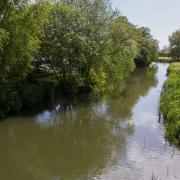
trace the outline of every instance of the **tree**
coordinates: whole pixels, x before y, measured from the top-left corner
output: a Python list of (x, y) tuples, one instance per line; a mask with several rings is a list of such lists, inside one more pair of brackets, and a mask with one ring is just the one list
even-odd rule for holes
[(152, 37), (148, 28), (137, 28), (133, 25), (117, 11), (112, 10), (110, 4), (103, 0), (88, 0), (84, 1), (76, 0), (77, 1), (64, 0), (60, 1), (52, 1), (49, 5), (51, 10), (48, 23), (44, 26), (44, 35), (41, 40), (42, 42), (36, 61), (40, 65), (44, 65), (50, 69), (50, 71), (54, 73), (59, 82), (61, 82), (65, 89), (74, 87), (85, 86), (93, 89), (113, 77), (117, 77), (121, 79), (134, 70), (134, 59), (136, 59), (137, 64), (149, 65), (157, 56), (158, 43)]
[(135, 37), (136, 42), (138, 42), (138, 55), (135, 59), (135, 62), (138, 67), (145, 66), (151, 65), (150, 64), (150, 63), (158, 58), (158, 41), (154, 39), (153, 38), (151, 34), (149, 29), (144, 27), (140, 27), (142, 28), (137, 28), (137, 31)]
[[(37, 1), (32, 4), (27, 1), (19, 0), (4, 0), (0, 2), (0, 117), (5, 116), (8, 112), (17, 111), (22, 109), (20, 85), (22, 88), (22, 81), (24, 85), (24, 79), (27, 83), (27, 77), (33, 68), (33, 64), (32, 64), (34, 57), (38, 50), (40, 45), (40, 37), (42, 34), (42, 28), (47, 19), (48, 9), (45, 2), (41, 1)], [(40, 100), (40, 97), (36, 98)]]
[(9, 34), (8, 33), (5, 29), (1, 28), (0, 29), (0, 79), (3, 78), (3, 73), (4, 75), (2, 67), (5, 65), (3, 65), (4, 63), (3, 57), (4, 51), (4, 46), (6, 46), (8, 42), (8, 38)]
[(27, 2), (23, 1), (4, 1), (1, 4), (1, 36), (0, 41), (4, 41), (8, 39), (7, 43), (3, 43), (3, 52), (1, 49), (1, 70), (2, 76), (6, 76), (7, 78), (11, 78), (19, 80), (19, 79), (23, 78), (31, 71), (32, 67), (32, 62), (34, 55), (37, 51), (39, 47), (40, 43), (40, 39), (42, 28), (44, 24), (47, 19), (47, 8), (43, 2), (39, 1), (31, 5)]
[(169, 37), (170, 47), (170, 49), (171, 55), (174, 60), (180, 61), (180, 29), (176, 31)]
[[(131, 24), (126, 17), (123, 17), (119, 12), (112, 9), (110, 3), (106, 0), (36, 0), (4, 0), (0, 2), (0, 106), (5, 109), (0, 114), (5, 114), (10, 111), (20, 109), (23, 102), (22, 90), (19, 85), (22, 81), (30, 87), (25, 94), (31, 94), (31, 89), (35, 89), (31, 82), (36, 82), (35, 86), (38, 86), (36, 73), (44, 68), (52, 75), (50, 78), (56, 81), (65, 91), (65, 93), (74, 92), (85, 89), (100, 92), (104, 89), (106, 82), (115, 79), (121, 80), (135, 69), (135, 65), (149, 65), (157, 56), (158, 42), (152, 38), (149, 28), (138, 28)], [(35, 100), (40, 99), (37, 95)], [(38, 87), (43, 88), (44, 86)]]
[(109, 27), (109, 32), (107, 49), (107, 53), (105, 63), (105, 71), (110, 79), (115, 78), (122, 79), (127, 75), (134, 70), (135, 67), (134, 60), (137, 55), (137, 44), (133, 39), (131, 36), (133, 31), (135, 30), (135, 28), (132, 24), (128, 22), (127, 18), (119, 16), (112, 21), (110, 26)]
[(159, 52), (159, 56), (162, 57), (170, 57), (170, 50), (169, 46), (164, 46)]
[(107, 25), (109, 21), (110, 16), (107, 14), (109, 13), (104, 4), (103, 1), (84, 1), (86, 2), (79, 1), (80, 5), (81, 6), (77, 6), (78, 0), (75, 4), (68, 1), (64, 1), (62, 2), (58, 2), (51, 4), (50, 20), (47, 24), (44, 29), (44, 36), (42, 39), (42, 43), (41, 48), (37, 57), (37, 61), (41, 64), (46, 64), (55, 73), (57, 78), (63, 85), (66, 90), (74, 85), (77, 86), (84, 86), (91, 87), (100, 82), (97, 78), (101, 77), (102, 72), (103, 56), (105, 44), (105, 40), (104, 40), (107, 36)]

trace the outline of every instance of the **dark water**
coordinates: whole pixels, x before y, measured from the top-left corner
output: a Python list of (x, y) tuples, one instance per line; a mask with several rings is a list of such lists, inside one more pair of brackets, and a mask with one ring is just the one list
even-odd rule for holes
[(85, 95), (79, 98), (57, 99), (53, 110), (45, 110), (35, 115), (21, 115), (9, 118), (0, 123), (0, 180), (94, 180), (98, 179), (103, 180), (147, 180), (151, 179), (152, 174), (162, 180), (167, 180), (180, 179), (180, 151), (165, 141), (163, 125), (159, 122), (158, 113), (159, 100), (162, 87), (166, 77), (167, 64), (155, 64), (156, 67), (138, 70), (129, 77), (123, 85), (124, 91), (118, 94), (118, 82), (115, 97), (103, 97), (100, 99), (92, 100)]

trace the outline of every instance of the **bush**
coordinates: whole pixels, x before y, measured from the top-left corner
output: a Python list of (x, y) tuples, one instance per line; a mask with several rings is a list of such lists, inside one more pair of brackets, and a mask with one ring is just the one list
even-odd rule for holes
[(54, 96), (54, 91), (57, 86), (57, 82), (49, 79), (38, 79), (40, 80), (29, 81), (31, 80), (26, 80), (17, 82), (11, 81), (1, 83), (0, 90), (0, 118), (4, 118), (8, 113), (17, 112), (23, 109), (24, 108), (31, 108), (37, 105), (45, 103), (50, 102)]
[(26, 81), (22, 84), (19, 85), (21, 101), (22, 101), (23, 107), (32, 107), (42, 102), (48, 102), (52, 99), (54, 95), (54, 91), (56, 84), (56, 82), (52, 80), (44, 79), (40, 79), (42, 80), (37, 80), (33, 82), (30, 82)]
[(0, 118), (1, 118), (5, 117), (7, 113), (14, 111), (16, 111), (20, 110), (22, 106), (21, 101), (19, 97), (18, 92), (15, 87), (15, 82), (13, 81), (9, 82), (1, 80), (0, 87)]

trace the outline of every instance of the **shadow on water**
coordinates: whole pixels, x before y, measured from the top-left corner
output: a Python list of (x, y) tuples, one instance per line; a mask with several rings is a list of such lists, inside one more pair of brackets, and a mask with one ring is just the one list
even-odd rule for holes
[(87, 180), (102, 174), (105, 168), (110, 168), (119, 163), (119, 159), (123, 159), (127, 150), (127, 139), (134, 134), (134, 126), (132, 118), (133, 112), (131, 111), (141, 96), (146, 96), (151, 88), (157, 86), (156, 72), (157, 74), (157, 67), (153, 67), (149, 69), (137, 69), (123, 84), (124, 90), (119, 92), (117, 84), (113, 87), (116, 87), (117, 95), (113, 97), (109, 96), (94, 100), (85, 95), (74, 98), (56, 99), (53, 110), (45, 110), (38, 114), (31, 116), (18, 116), (9, 118), (5, 121), (2, 121), (0, 125), (0, 157), (1, 161), (0, 166), (0, 179), (6, 180), (12, 179), (17, 180), (22, 179), (31, 180), (35, 179), (52, 180)]

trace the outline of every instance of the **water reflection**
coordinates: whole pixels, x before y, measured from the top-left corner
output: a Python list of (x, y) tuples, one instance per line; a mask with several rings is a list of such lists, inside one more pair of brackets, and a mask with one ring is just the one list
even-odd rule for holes
[(156, 87), (158, 82), (156, 78), (157, 68), (153, 67), (149, 69), (140, 69), (134, 72), (123, 84), (123, 92), (121, 86), (118, 90), (118, 83), (115, 84), (114, 97), (103, 97), (98, 100), (93, 100), (83, 96), (78, 98), (72, 98), (61, 100), (56, 102), (52, 110), (45, 110), (37, 115), (30, 117), (21, 116), (10, 118), (0, 123), (0, 157), (1, 161), (0, 166), (0, 180), (12, 179), (17, 180), (22, 179), (31, 180), (35, 179), (52, 180), (60, 179), (67, 180), (86, 180), (95, 178), (112, 168), (126, 167), (122, 172), (126, 172), (127, 167), (133, 170), (134, 172), (138, 165), (132, 163), (133, 158), (128, 159), (130, 156), (128, 149), (130, 139), (137, 138), (136, 133), (137, 129), (136, 124), (134, 107), (139, 101), (141, 97), (146, 96), (151, 88)]
[[(96, 101), (85, 99), (86, 97), (83, 96), (81, 97), (69, 99), (68, 98), (64, 99), (60, 99), (54, 106), (54, 108), (50, 111), (46, 110), (39, 114), (36, 118), (36, 122), (45, 126), (49, 125), (58, 124), (59, 121), (61, 121), (61, 116), (63, 116), (62, 120), (63, 122), (65, 117), (72, 120), (76, 118), (77, 111), (79, 107), (84, 106), (86, 113), (90, 113), (93, 118), (100, 117), (107, 121), (118, 121), (122, 120), (124, 121), (128, 119), (132, 116), (132, 108), (136, 103), (140, 96), (145, 96), (151, 88), (157, 85), (157, 80), (155, 75), (157, 72), (157, 66), (153, 66), (148, 69), (139, 69), (132, 73), (132, 75), (125, 80), (125, 82), (120, 82), (121, 84), (114, 83), (114, 92), (113, 96), (109, 96), (103, 97), (100, 100)], [(119, 91), (118, 86), (119, 86), (123, 83), (123, 90)], [(87, 102), (84, 105), (84, 99)], [(77, 105), (77, 101), (79, 101), (78, 103)]]

